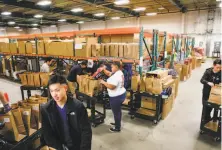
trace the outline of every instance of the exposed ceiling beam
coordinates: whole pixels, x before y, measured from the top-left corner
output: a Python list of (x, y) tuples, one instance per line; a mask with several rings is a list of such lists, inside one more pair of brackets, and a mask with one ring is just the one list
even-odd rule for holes
[(181, 0), (169, 0), (169, 2), (170, 2), (174, 5), (181, 10), (182, 14), (183, 13), (187, 12), (187, 8), (179, 1)]
[[(36, 21), (35, 22), (47, 21), (54, 22), (54, 24), (58, 22), (58, 19), (48, 18), (43, 16), (43, 18), (39, 18), (38, 20), (38, 18), (34, 18), (34, 16), (29, 14), (24, 14), (20, 12), (11, 12), (13, 13), (9, 16), (4, 17), (6, 18), (13, 17), (17, 18), (28, 19), (35, 19)], [(79, 20), (71, 20), (69, 19), (65, 22), (71, 23), (75, 23)], [(4, 18), (3, 16), (2, 18)]]
[(137, 12), (130, 10), (132, 9), (121, 7), (117, 7), (112, 3), (105, 4), (107, 3), (103, 0), (96, 0), (98, 1), (94, 0), (83, 0), (92, 4), (98, 5), (102, 5), (100, 6), (104, 7), (114, 10), (128, 14), (133, 16), (137, 16), (141, 15)]
[(93, 19), (104, 20), (105, 18), (103, 17), (99, 18), (95, 18), (92, 14), (78, 13), (72, 13), (70, 10), (68, 11), (64, 9), (63, 8), (50, 6), (46, 7), (42, 7), (35, 4), (35, 2), (27, 1), (23, 0), (23, 1), (16, 2), (11, 0), (0, 0), (0, 2), (4, 3), (5, 4), (19, 7), (33, 9), (33, 10), (37, 10), (53, 13), (57, 13), (62, 14), (69, 15), (73, 17), (76, 16), (76, 17), (80, 17), (84, 18)]

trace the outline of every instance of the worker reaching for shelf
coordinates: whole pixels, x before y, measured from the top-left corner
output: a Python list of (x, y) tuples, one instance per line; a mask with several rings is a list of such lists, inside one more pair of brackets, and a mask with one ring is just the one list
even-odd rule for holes
[[(8, 94), (4, 94), (4, 93), (0, 91), (0, 102), (3, 104), (4, 108), (0, 113), (0, 115), (3, 114), (4, 114), (10, 111), (11, 109), (11, 108), (7, 100), (6, 95)], [(4, 122), (0, 122), (0, 128), (1, 130), (4, 126)]]
[[(221, 84), (221, 61), (220, 59), (216, 59), (213, 63), (213, 67), (206, 69), (206, 70), (202, 78), (201, 77), (201, 82), (204, 86), (203, 87), (203, 91), (202, 102), (208, 101), (210, 94), (211, 88), (217, 84)], [(205, 121), (209, 121), (211, 120), (211, 116), (210, 116), (212, 109), (211, 107), (207, 107), (206, 110), (206, 114)], [(214, 110), (214, 112), (213, 121), (217, 121), (218, 110)]]

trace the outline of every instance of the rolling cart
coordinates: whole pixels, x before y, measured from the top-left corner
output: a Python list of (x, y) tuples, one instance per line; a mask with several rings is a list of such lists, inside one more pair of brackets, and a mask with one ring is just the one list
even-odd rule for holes
[(95, 106), (98, 99), (98, 97), (92, 97), (78, 91), (76, 91), (76, 96), (78, 100), (83, 101), (87, 101), (87, 109), (90, 109), (91, 111), (91, 115), (90, 119), (92, 127), (95, 127), (103, 123), (104, 123), (104, 119), (106, 118), (106, 102), (104, 98), (103, 101), (103, 112), (101, 112), (97, 110), (96, 110)]
[(35, 148), (36, 149), (31, 148), (34, 141), (38, 139), (39, 137), (40, 139), (41, 133), (41, 129), (38, 130), (30, 136), (26, 136), (25, 138), (18, 142), (11, 142), (4, 139), (4, 138), (5, 137), (0, 135), (0, 149), (3, 150), (38, 150), (42, 147), (41, 146), (40, 144), (39, 147)]
[(27, 91), (27, 94), (28, 98), (31, 97), (31, 91), (35, 91), (38, 90), (42, 91), (42, 90), (47, 92), (48, 94), (48, 88), (44, 87), (39, 87), (25, 86), (20, 86), (20, 88), (22, 96), (22, 100), (25, 100), (24, 93), (24, 91)]
[[(152, 95), (148, 93), (142, 92), (144, 93), (135, 92), (131, 91), (131, 100), (130, 107), (131, 105), (130, 111), (131, 119), (134, 119), (135, 117), (144, 119), (153, 121), (154, 124), (157, 124), (161, 118), (162, 114), (162, 96), (160, 95), (154, 95), (154, 94)], [(141, 114), (136, 111), (140, 108), (142, 108), (141, 105), (141, 100), (142, 96), (147, 97), (152, 97), (150, 98), (155, 99), (156, 103), (156, 110), (155, 110), (144, 108), (145, 109), (153, 111), (155, 111), (155, 114), (152, 116)]]
[[(213, 136), (215, 141), (220, 141), (221, 139), (221, 105), (214, 103), (206, 101), (205, 103), (204, 101), (203, 107), (201, 121), (200, 130), (200, 134), (204, 134), (205, 133), (210, 135)], [(217, 121), (218, 122), (213, 122), (213, 119), (205, 121), (207, 120), (204, 119), (207, 114), (206, 113), (206, 108), (209, 107), (210, 107), (218, 110), (220, 115)]]

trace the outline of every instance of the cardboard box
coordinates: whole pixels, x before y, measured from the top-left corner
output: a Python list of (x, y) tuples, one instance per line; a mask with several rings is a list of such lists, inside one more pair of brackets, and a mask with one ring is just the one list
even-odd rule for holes
[(75, 44), (79, 44), (86, 43), (87, 39), (88, 38), (76, 38), (74, 39), (75, 43)]
[(86, 43), (81, 42), (80, 44), (81, 40), (77, 42), (79, 43), (75, 43), (75, 56), (80, 57), (91, 57), (92, 55), (91, 46), (98, 43), (98, 42), (97, 38), (91, 37), (86, 39)]
[(101, 44), (100, 55), (101, 56), (105, 56), (105, 44)]
[(209, 99), (208, 101), (212, 103), (214, 103), (220, 105), (221, 105), (221, 86), (217, 85), (213, 87), (212, 86), (210, 94)]
[(9, 47), (10, 53), (17, 54), (18, 52), (17, 47), (17, 43), (9, 43)]
[(218, 132), (219, 122), (219, 121), (214, 122), (213, 120), (209, 122), (204, 126), (204, 127), (211, 130), (215, 132)]
[(168, 76), (168, 70), (164, 69), (166, 70), (164, 70), (158, 69), (160, 70), (151, 71), (146, 74), (151, 75), (152, 75), (160, 79), (161, 79)]
[[(121, 43), (122, 41), (122, 35), (111, 35), (111, 43)], [(108, 40), (107, 39), (107, 41), (108, 41)]]
[(153, 82), (153, 86), (152, 93), (155, 94), (161, 94), (163, 90), (162, 82), (161, 79), (155, 78), (154, 78)]
[(21, 54), (26, 54), (26, 42), (24, 41), (18, 41), (18, 53)]
[(64, 56), (74, 56), (73, 43), (74, 42), (65, 42), (55, 41), (51, 41), (53, 42), (49, 42), (45, 43), (45, 47), (46, 55)]
[(139, 35), (137, 34), (128, 34), (126, 35), (122, 35), (122, 41), (120, 42), (125, 43), (138, 43), (139, 41)]
[(171, 111), (172, 109), (173, 100), (173, 96), (171, 95), (166, 101), (165, 99), (165, 103), (163, 105), (162, 118), (163, 119), (165, 119)]
[(157, 111), (150, 110), (143, 108), (141, 108), (137, 110), (137, 113), (148, 116), (155, 116), (156, 112)]
[(118, 52), (119, 56), (118, 54), (119, 57), (124, 57), (124, 45), (122, 44), (117, 45), (120, 47), (118, 47), (119, 53)]
[(110, 43), (111, 42), (111, 38), (110, 35), (102, 35), (101, 38), (102, 41), (100, 42), (105, 43)]
[(10, 43), (1, 42), (0, 45), (0, 52), (5, 53), (10, 53), (9, 44)]
[(168, 80), (166, 83), (163, 83), (163, 88), (165, 89), (172, 86), (175, 82), (175, 80), (173, 79)]
[(155, 110), (156, 110), (156, 100), (152, 98), (148, 97), (141, 97), (141, 107), (144, 108)]
[(133, 46), (132, 51), (132, 55), (133, 57), (131, 58), (135, 59), (139, 59), (139, 44), (132, 44), (132, 48)]
[(105, 47), (104, 52), (104, 56), (109, 57), (110, 55), (110, 44), (106, 44)]
[(172, 75), (169, 75), (161, 79), (163, 84), (165, 84), (169, 81), (172, 80)]

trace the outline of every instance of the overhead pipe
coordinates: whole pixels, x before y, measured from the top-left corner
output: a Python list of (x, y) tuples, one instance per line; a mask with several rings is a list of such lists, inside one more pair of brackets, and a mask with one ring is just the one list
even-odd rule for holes
[(182, 13), (184, 13), (188, 11), (186, 7), (182, 4), (181, 4), (180, 0), (169, 0), (169, 2), (170, 2), (174, 5), (181, 10)]

